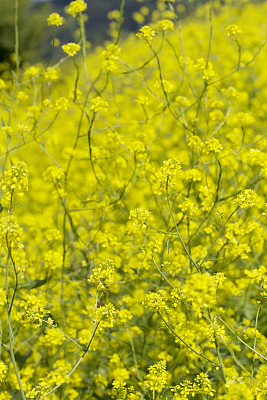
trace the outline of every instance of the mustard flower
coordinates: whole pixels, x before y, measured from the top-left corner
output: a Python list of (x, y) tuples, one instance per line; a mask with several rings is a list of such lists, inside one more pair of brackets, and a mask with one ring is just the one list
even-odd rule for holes
[(102, 111), (107, 111), (108, 107), (109, 107), (109, 103), (101, 98), (100, 96), (97, 96), (90, 100), (91, 105), (90, 109), (95, 112)]
[(48, 25), (50, 25), (59, 26), (63, 24), (63, 17), (62, 17), (57, 13), (52, 13), (52, 15), (51, 13), (47, 19)]
[(188, 107), (190, 106), (190, 102), (187, 97), (183, 96), (177, 96), (174, 101), (175, 101), (175, 105), (178, 107)]
[(202, 395), (209, 396), (213, 397), (216, 390), (212, 389), (211, 383), (206, 373), (201, 372), (194, 380), (194, 386), (193, 388), (195, 393), (201, 394)]
[(122, 400), (127, 398), (127, 390), (126, 383), (123, 379), (119, 378), (116, 378), (112, 383), (111, 397), (115, 399), (122, 399)]
[(39, 73), (40, 74), (41, 71), (39, 67), (35, 66), (32, 66), (28, 67), (25, 71), (25, 78), (26, 76), (28, 80), (29, 79), (36, 77)]
[(59, 76), (58, 74), (58, 70), (54, 68), (53, 69), (49, 69), (45, 71), (43, 78), (46, 81), (50, 81), (48, 80), (52, 81), (57, 80)]
[(102, 58), (102, 67), (107, 70), (109, 71), (113, 71), (117, 69), (116, 62), (117, 59), (120, 52), (120, 47), (114, 44), (109, 44), (106, 49), (100, 53), (100, 57)]
[(147, 96), (143, 95), (139, 95), (136, 100), (136, 103), (144, 106), (148, 106), (150, 102), (149, 103), (149, 98)]
[(64, 97), (61, 97), (56, 100), (55, 109), (55, 111), (59, 112), (59, 111), (63, 110), (67, 110), (69, 107), (69, 101), (68, 99)]
[(146, 210), (141, 208), (136, 208), (138, 209), (131, 210), (130, 213), (129, 219), (133, 225), (139, 226), (143, 228), (145, 227), (145, 224), (150, 214), (150, 212)]
[(143, 39), (149, 42), (152, 41), (152, 40), (155, 35), (155, 30), (150, 27), (146, 25), (142, 27), (136, 35), (138, 38)]
[(51, 250), (49, 250), (44, 256), (44, 269), (50, 272), (60, 267), (61, 267), (63, 259), (61, 254), (55, 251)]
[(27, 295), (21, 302), (20, 305), (25, 311), (25, 315), (28, 321), (33, 323), (35, 328), (39, 328), (42, 325), (44, 317), (48, 314), (50, 314), (50, 311), (41, 307), (34, 296)]
[(219, 141), (219, 140), (215, 138), (211, 138), (205, 142), (203, 147), (202, 150), (204, 153), (209, 154), (210, 152), (219, 153), (223, 148), (223, 147)]
[(222, 122), (223, 121), (225, 117), (222, 111), (220, 110), (214, 110), (210, 112), (209, 115), (210, 120), (218, 122)]
[(18, 91), (17, 94), (17, 98), (22, 101), (25, 100), (27, 100), (29, 97), (29, 95), (23, 91)]
[(197, 182), (202, 180), (202, 176), (200, 171), (198, 169), (194, 168), (195, 169), (190, 169), (186, 171), (185, 170), (185, 175), (184, 175), (186, 180), (189, 181)]
[(145, 387), (147, 387), (154, 391), (154, 390), (159, 393), (161, 393), (164, 388), (166, 387), (167, 383), (168, 374), (166, 370), (166, 361), (161, 360), (155, 364), (148, 368), (149, 373), (146, 376), (144, 382)]
[(189, 134), (187, 139), (189, 148), (191, 148), (197, 151), (201, 151), (203, 147), (203, 143), (199, 136), (191, 134)]
[(14, 192), (19, 196), (23, 196), (28, 190), (28, 169), (27, 164), (23, 161), (12, 166), (9, 170), (4, 172), (4, 177), (1, 183), (2, 185), (2, 190), (8, 194), (10, 197), (10, 194)]
[(152, 259), (154, 253), (160, 253), (162, 250), (162, 242), (159, 238), (155, 237), (154, 237), (146, 243), (143, 247), (142, 249), (142, 253), (144, 253), (144, 257), (149, 258), (147, 259)]
[(254, 122), (255, 124), (255, 119), (253, 115), (249, 113), (244, 112), (240, 112), (238, 113), (237, 113), (232, 116), (230, 121), (232, 126), (240, 126), (240, 125), (244, 127), (252, 125)]
[(75, 43), (72, 43), (72, 42), (62, 46), (63, 51), (67, 54), (73, 57), (80, 49), (80, 45)]
[(1, 361), (0, 364), (0, 384), (4, 381), (7, 375), (8, 368), (6, 364), (5, 363)]
[(92, 274), (88, 280), (86, 280), (90, 283), (96, 283), (97, 285), (97, 289), (105, 291), (109, 289), (110, 285), (113, 283), (114, 279), (115, 265), (113, 261), (114, 260), (108, 259), (95, 268), (94, 267)]
[(238, 195), (235, 201), (236, 204), (242, 208), (251, 207), (255, 205), (257, 198), (257, 196), (255, 192), (251, 189), (245, 189), (239, 194)]
[(198, 209), (198, 207), (196, 203), (192, 200), (187, 198), (185, 198), (182, 203), (178, 206), (181, 210), (184, 213), (190, 216), (191, 216), (197, 213)]
[(85, 11), (87, 8), (87, 4), (82, 0), (75, 0), (70, 3), (67, 9), (68, 14), (72, 15), (74, 17), (79, 13)]
[(64, 173), (63, 169), (59, 168), (60, 167), (56, 167), (50, 166), (52, 167), (48, 167), (43, 174), (43, 178), (45, 181), (49, 181), (54, 182), (63, 178), (64, 174)]
[(174, 159), (168, 159), (170, 160), (163, 161), (163, 165), (160, 169), (160, 177), (159, 175), (161, 186), (165, 188), (166, 185), (167, 179), (170, 186), (173, 183), (174, 179), (178, 174), (182, 172), (182, 169), (180, 164), (178, 160)]
[(225, 29), (227, 37), (228, 36), (233, 37), (231, 38), (236, 38), (240, 32), (241, 34), (242, 32), (238, 25), (232, 24), (228, 25)]
[(102, 306), (97, 309), (96, 316), (96, 321), (101, 323), (101, 326), (104, 327), (113, 327), (117, 314), (117, 312), (114, 305), (110, 303), (103, 306)]
[(224, 273), (220, 272), (215, 274), (214, 275), (214, 279), (213, 277), (215, 285), (217, 287), (221, 286), (226, 278), (224, 275)]
[(40, 118), (42, 114), (41, 110), (39, 106), (36, 106), (32, 105), (34, 106), (29, 106), (27, 109), (28, 115), (36, 121)]
[(174, 30), (174, 25), (172, 21), (165, 19), (164, 20), (158, 21), (156, 25), (156, 29), (160, 31)]
[(156, 292), (148, 292), (148, 295), (147, 293), (143, 302), (143, 303), (147, 309), (148, 308), (153, 311), (168, 311), (169, 309), (167, 305), (165, 300), (166, 296), (165, 292), (163, 290), (159, 290)]

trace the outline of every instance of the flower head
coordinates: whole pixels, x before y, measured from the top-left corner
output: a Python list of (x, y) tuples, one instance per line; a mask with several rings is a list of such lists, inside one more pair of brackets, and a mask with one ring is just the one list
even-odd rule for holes
[(69, 43), (67, 44), (62, 46), (63, 51), (67, 54), (71, 56), (74, 56), (80, 49), (80, 45), (75, 43)]
[(92, 107), (90, 107), (92, 111), (97, 112), (102, 110), (103, 111), (107, 111), (108, 106), (109, 108), (109, 103), (101, 98), (100, 96), (97, 96), (90, 100), (91, 106)]
[(47, 19), (48, 25), (50, 25), (59, 26), (63, 24), (63, 17), (62, 17), (57, 13), (52, 13), (52, 15), (51, 13)]
[(7, 193), (15, 192), (19, 196), (23, 196), (28, 190), (28, 168), (25, 162), (22, 161), (12, 166), (13, 167), (9, 170), (4, 172), (4, 178), (1, 183), (2, 183), (2, 190)]
[(231, 38), (236, 38), (238, 34), (242, 32), (240, 28), (236, 25), (235, 24), (232, 24), (228, 25), (225, 29), (227, 37), (228, 36), (233, 37)]
[(161, 31), (174, 30), (174, 25), (172, 21), (165, 19), (163, 20), (161, 20), (157, 22), (156, 27), (157, 30)]
[(70, 3), (68, 8), (67, 9), (68, 14), (72, 15), (74, 18), (78, 13), (82, 12), (87, 9), (87, 4), (82, 0), (75, 0)]
[(145, 227), (145, 224), (150, 214), (150, 212), (146, 210), (141, 208), (138, 208), (130, 211), (130, 216), (129, 218), (130, 220), (133, 224), (134, 225), (142, 227)]
[(150, 42), (152, 40), (155, 35), (155, 30), (150, 27), (146, 25), (142, 27), (136, 35), (138, 38), (146, 40), (148, 42)]
[(182, 172), (181, 166), (178, 160), (174, 159), (164, 160), (162, 166), (160, 169), (160, 181), (162, 186), (165, 187), (166, 185), (167, 179), (169, 184), (172, 184), (174, 179), (177, 175), (177, 174)]
[(239, 194), (238, 195), (235, 201), (237, 205), (241, 208), (251, 207), (255, 204), (257, 197), (256, 193), (251, 189), (245, 189)]
[(149, 373), (146, 375), (144, 383), (145, 387), (149, 387), (152, 390), (154, 390), (158, 392), (158, 393), (162, 392), (162, 391), (167, 384), (167, 380), (168, 374), (166, 370), (166, 361), (161, 360), (155, 364), (148, 368)]

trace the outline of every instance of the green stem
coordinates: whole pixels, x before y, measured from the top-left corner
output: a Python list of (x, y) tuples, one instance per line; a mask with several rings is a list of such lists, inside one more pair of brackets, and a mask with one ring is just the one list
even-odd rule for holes
[[(256, 316), (255, 327), (254, 342), (253, 347), (255, 351), (256, 345), (256, 336), (258, 323), (258, 319), (261, 305), (259, 305)], [(253, 353), (252, 372), (251, 370), (250, 386), (249, 386), (251, 389), (254, 374), (255, 366), (255, 353)]]
[(168, 206), (173, 222), (174, 223), (177, 234), (178, 237), (189, 259), (196, 268), (198, 272), (202, 272), (200, 270), (200, 268), (193, 259), (184, 242), (181, 236), (173, 214), (170, 204), (169, 196), (168, 191), (168, 180), (167, 178), (166, 187), (166, 191)]
[(251, 347), (238, 336), (229, 326), (223, 319), (218, 316), (216, 317), (221, 320), (225, 326), (229, 329), (236, 338), (237, 339), (242, 343), (254, 353), (261, 357), (265, 360), (267, 361), (267, 358), (261, 354)]
[(18, 21), (18, 0), (15, 0), (15, 53), (16, 71), (16, 75), (17, 85), (19, 81), (19, 40)]
[(207, 357), (202, 354), (198, 352), (194, 349), (179, 336), (172, 328), (169, 324), (163, 317), (159, 311), (158, 312), (158, 313), (163, 321), (167, 327), (181, 342), (193, 352), (199, 356), (200, 357), (206, 360), (220, 368), (221, 368), (221, 365)]

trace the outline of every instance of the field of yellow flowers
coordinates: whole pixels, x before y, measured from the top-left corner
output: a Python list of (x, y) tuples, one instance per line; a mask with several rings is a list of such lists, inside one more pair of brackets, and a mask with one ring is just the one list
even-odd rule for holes
[[(40, 399), (93, 400), (101, 399), (154, 400), (210, 399), (227, 400), (265, 400), (267, 396), (267, 254), (266, 250), (267, 190), (267, 101), (266, 2), (225, 1), (224, 5), (212, 0), (196, 9), (194, 14), (181, 22), (179, 2), (159, 0), (148, 25), (140, 25), (140, 30), (124, 39), (122, 28), (124, 4), (111, 15), (110, 33), (113, 39), (89, 53), (84, 26), (87, 4), (82, 0), (71, 1), (64, 18), (75, 18), (80, 35), (71, 43), (61, 44), (61, 59), (54, 63), (20, 66), (18, 16), (20, 3), (16, 0), (14, 64), (2, 63), (0, 67), (0, 104), (1, 118), (0, 141), (1, 166), (0, 245), (1, 268), (0, 305), (0, 400)], [(47, 19), (53, 37), (51, 55), (64, 19), (54, 12)], [(140, 15), (148, 13), (141, 2)]]

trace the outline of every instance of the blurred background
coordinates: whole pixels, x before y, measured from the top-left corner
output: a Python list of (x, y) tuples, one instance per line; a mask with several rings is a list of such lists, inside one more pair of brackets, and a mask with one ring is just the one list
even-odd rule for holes
[[(74, 35), (77, 28), (77, 22), (63, 10), (70, 2), (70, 0), (19, 0), (19, 34), (21, 62), (27, 61), (33, 63), (47, 60), (51, 51), (52, 27), (47, 26), (47, 18), (51, 12), (56, 12), (65, 17), (65, 21), (64, 25), (56, 29), (57, 44), (80, 40)], [(85, 24), (87, 34), (88, 46), (94, 47), (101, 44), (106, 40), (112, 39), (112, 27), (116, 25), (116, 18), (119, 12), (113, 11), (120, 8), (121, 0), (87, 0), (86, 2), (88, 7), (86, 13), (88, 19)], [(125, 35), (130, 32), (135, 32), (143, 25), (150, 22), (151, 18), (157, 7), (158, 0), (126, 0), (123, 24), (123, 34)], [(14, 6), (15, 0), (0, 0), (0, 62), (10, 61), (14, 52)], [(203, 3), (209, 2), (209, 0), (180, 0), (175, 3), (177, 8), (182, 19), (193, 13), (197, 6)], [(224, 3), (224, 0), (214, 0), (218, 3)]]

